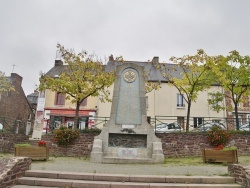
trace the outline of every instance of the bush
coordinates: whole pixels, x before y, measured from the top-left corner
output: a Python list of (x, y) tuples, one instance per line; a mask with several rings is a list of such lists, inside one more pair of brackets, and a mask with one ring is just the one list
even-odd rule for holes
[(67, 146), (73, 144), (75, 141), (79, 136), (79, 131), (77, 130), (72, 129), (68, 129), (65, 127), (61, 127), (60, 129), (56, 130), (53, 131), (53, 141), (59, 145), (60, 146)]
[(82, 133), (99, 133), (97, 134), (101, 133), (101, 129), (95, 127), (95, 128), (86, 129), (82, 129), (81, 132)]
[(210, 145), (218, 147), (219, 145), (226, 146), (224, 145), (228, 142), (231, 135), (226, 130), (222, 130), (222, 129), (216, 126), (213, 126), (209, 132), (208, 133), (208, 140), (210, 144)]

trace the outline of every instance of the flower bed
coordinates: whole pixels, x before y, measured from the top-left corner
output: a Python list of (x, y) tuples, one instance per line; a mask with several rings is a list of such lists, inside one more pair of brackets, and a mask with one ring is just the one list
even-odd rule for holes
[(15, 154), (13, 155), (17, 156), (28, 157), (32, 158), (32, 160), (48, 160), (49, 158), (49, 148), (45, 146), (44, 147), (36, 146), (23, 147), (21, 146), (15, 146)]
[(203, 161), (204, 163), (209, 162), (221, 162), (234, 163), (238, 163), (238, 155), (237, 150), (218, 150), (208, 149), (204, 149), (202, 152)]

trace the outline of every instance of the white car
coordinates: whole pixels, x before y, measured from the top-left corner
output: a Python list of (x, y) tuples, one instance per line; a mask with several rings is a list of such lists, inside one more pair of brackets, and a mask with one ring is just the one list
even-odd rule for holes
[(157, 133), (161, 133), (176, 132), (181, 132), (181, 128), (178, 124), (174, 122), (175, 123), (168, 123), (170, 124), (165, 123), (165, 124), (156, 125), (156, 127), (155, 132)]
[(239, 129), (239, 130), (246, 131), (250, 131), (250, 127), (249, 123), (248, 123), (241, 125)]
[(197, 132), (204, 132), (208, 131), (214, 126), (216, 126), (224, 130), (226, 130), (226, 128), (223, 124), (215, 122), (207, 122), (205, 123), (200, 125), (192, 131)]

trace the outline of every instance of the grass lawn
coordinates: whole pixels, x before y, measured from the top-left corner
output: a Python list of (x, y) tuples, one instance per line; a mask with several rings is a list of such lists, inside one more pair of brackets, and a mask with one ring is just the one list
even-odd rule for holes
[[(174, 157), (168, 157), (170, 158), (165, 158), (164, 164), (166, 165), (175, 166), (173, 165), (178, 166), (198, 165), (200, 166), (207, 165), (207, 163), (203, 163), (202, 157), (182, 157), (178, 158)], [(240, 156), (238, 157), (239, 161), (239, 164), (250, 165), (250, 156)], [(0, 153), (0, 161), (3, 157), (4, 158), (14, 157), (14, 154)], [(75, 158), (87, 161), (89, 161), (89, 158), (83, 157), (75, 157)], [(225, 165), (227, 164), (217, 163), (212, 164), (215, 165)], [(50, 159), (54, 158), (55, 157), (50, 157)], [(60, 158), (59, 156), (58, 158)], [(72, 158), (74, 158), (73, 156)]]

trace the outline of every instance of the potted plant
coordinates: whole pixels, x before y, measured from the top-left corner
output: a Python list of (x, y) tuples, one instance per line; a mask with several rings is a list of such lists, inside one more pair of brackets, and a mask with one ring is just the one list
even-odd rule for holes
[(210, 145), (215, 147), (212, 149), (204, 149), (202, 152), (203, 162), (221, 162), (234, 163), (238, 163), (238, 157), (237, 148), (228, 149), (224, 147), (228, 142), (230, 138), (231, 135), (225, 130), (222, 129), (216, 126), (215, 126), (211, 128), (211, 129), (208, 133), (208, 140)]
[(37, 146), (32, 146), (29, 144), (16, 144), (15, 147), (15, 154), (13, 155), (18, 156), (29, 157), (33, 159), (31, 160), (48, 160), (49, 158), (49, 149), (46, 145), (46, 142), (41, 140), (39, 141)]

